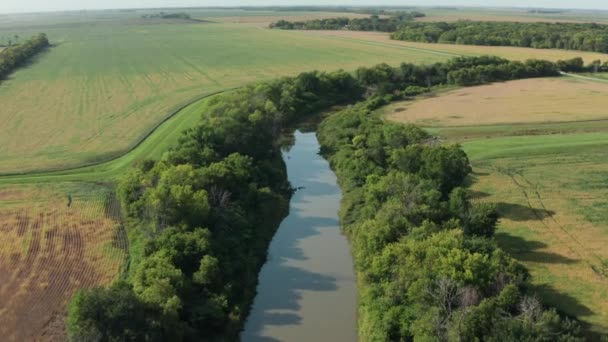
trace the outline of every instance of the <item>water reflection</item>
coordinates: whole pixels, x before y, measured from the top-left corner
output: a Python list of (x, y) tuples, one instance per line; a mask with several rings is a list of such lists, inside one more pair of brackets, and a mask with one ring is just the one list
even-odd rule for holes
[(290, 215), (283, 221), (270, 246), (268, 261), (261, 271), (258, 292), (251, 313), (241, 337), (243, 341), (356, 341), (356, 290), (351, 257), (348, 243), (339, 230), (338, 213), (341, 196), (335, 177), (327, 162), (317, 154), (319, 146), (314, 133), (295, 133), (296, 142), (289, 152), (284, 153), (290, 181), (294, 187), (303, 187), (292, 198)]

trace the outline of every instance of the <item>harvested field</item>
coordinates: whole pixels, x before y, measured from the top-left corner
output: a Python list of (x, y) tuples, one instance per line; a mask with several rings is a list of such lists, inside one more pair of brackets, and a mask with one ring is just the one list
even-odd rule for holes
[(568, 122), (608, 119), (608, 83), (593, 82), (569, 78), (547, 78), (545, 79), (527, 79), (459, 89), (447, 92), (443, 94), (430, 96), (414, 102), (398, 102), (384, 108), (384, 112), (390, 119), (401, 122), (409, 122), (431, 127), (506, 124), (517, 122), (518, 124), (529, 123)]
[(481, 46), (471, 45), (439, 44), (411, 42), (391, 40), (389, 34), (380, 32), (338, 31), (298, 31), (312, 34), (333, 37), (336, 39), (347, 39), (356, 41), (373, 43), (375, 45), (390, 45), (403, 48), (424, 51), (453, 57), (465, 55), (471, 56), (482, 55), (494, 55), (513, 60), (542, 59), (554, 61), (581, 57), (588, 63), (598, 59), (601, 60), (608, 60), (608, 54), (570, 50), (542, 49), (511, 47)]
[(121, 233), (117, 203), (109, 202), (102, 198), (94, 199), (74, 198), (68, 206), (69, 200), (63, 195), (52, 195), (39, 202), (31, 202), (32, 196), (38, 196), (40, 192), (22, 189), (4, 189), (0, 191), (0, 232), (0, 273), (3, 279), (0, 285), (0, 335), (4, 341), (65, 340), (64, 322), (67, 302), (78, 289), (106, 285), (116, 278), (124, 261), (127, 245), (126, 236)]

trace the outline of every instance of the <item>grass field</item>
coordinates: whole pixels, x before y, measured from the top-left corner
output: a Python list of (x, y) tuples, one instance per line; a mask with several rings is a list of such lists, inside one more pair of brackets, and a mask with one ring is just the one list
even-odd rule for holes
[[(0, 288), (0, 333), (5, 341), (21, 341), (44, 340), (54, 341), (65, 340), (64, 320), (66, 303), (78, 289), (108, 284), (116, 277), (125, 260), (127, 244), (125, 235), (121, 233), (118, 205), (97, 187), (69, 184), (64, 184), (60, 189), (57, 185), (41, 187), (0, 187), (0, 273), (2, 277)], [(66, 191), (71, 194), (71, 201), (65, 196)]]
[[(542, 299), (566, 313), (579, 317), (591, 333), (608, 333), (608, 248), (608, 201), (608, 120), (604, 120), (596, 102), (608, 92), (605, 84), (569, 78), (516, 81), (451, 91), (407, 105), (407, 110), (394, 112), (406, 104), (395, 104), (383, 111), (389, 118), (403, 122), (419, 122), (417, 115), (428, 116), (431, 111), (433, 120), (426, 121), (428, 129), (450, 142), (460, 142), (473, 163), (472, 194), (476, 200), (497, 203), (501, 218), (497, 235), (499, 244), (527, 266), (531, 270), (533, 289)], [(467, 102), (468, 108), (460, 98), (470, 96), (479, 100)]]

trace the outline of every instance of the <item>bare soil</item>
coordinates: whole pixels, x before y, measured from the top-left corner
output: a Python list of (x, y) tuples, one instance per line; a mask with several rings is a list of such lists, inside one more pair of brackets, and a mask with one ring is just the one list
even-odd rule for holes
[(0, 241), (3, 247), (0, 251), (0, 273), (2, 277), (0, 284), (0, 334), (2, 341), (62, 341), (66, 339), (65, 325), (66, 305), (77, 290), (109, 284), (116, 276), (122, 264), (127, 241), (116, 241), (118, 223), (109, 215), (102, 201), (85, 202), (75, 201), (69, 208), (66, 204), (32, 208), (13, 208), (0, 210)]

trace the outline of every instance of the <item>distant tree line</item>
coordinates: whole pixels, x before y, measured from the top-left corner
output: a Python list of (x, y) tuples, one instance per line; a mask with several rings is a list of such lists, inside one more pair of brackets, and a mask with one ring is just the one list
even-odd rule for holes
[(600, 72), (608, 72), (608, 61), (595, 60), (585, 66), (584, 61), (580, 56), (575, 58), (566, 60), (561, 60), (556, 63), (560, 71), (569, 72), (593, 72), (591, 73)]
[(559, 72), (557, 63), (541, 60), (530, 60), (523, 62), (514, 61), (492, 56), (483, 56), (479, 57), (461, 57), (453, 59), (445, 63), (438, 63), (430, 65), (417, 65), (405, 63), (395, 69), (387, 64), (381, 64), (371, 68), (360, 68), (356, 71), (357, 79), (375, 95), (388, 94), (394, 94), (400, 91), (408, 91), (412, 86), (426, 88), (441, 85), (451, 85), (468, 86), (488, 83), (498, 81), (503, 81), (526, 78), (558, 76)]
[[(544, 308), (525, 292), (527, 272), (495, 245), (493, 237), (497, 216), (492, 205), (472, 205), (462, 183), (470, 171), (468, 159), (459, 146), (435, 146), (424, 130), (385, 123), (370, 112), (394, 99), (419, 94), (437, 86), (459, 81), (455, 74), (469, 69), (482, 81), (556, 75), (556, 64), (540, 61), (513, 63), (494, 57), (462, 58), (427, 66), (404, 64), (396, 68), (385, 65), (359, 69), (353, 74), (341, 71), (332, 73), (308, 72), (295, 77), (259, 83), (210, 99), (197, 126), (187, 130), (176, 145), (158, 161), (146, 161), (129, 171), (117, 186), (129, 239), (129, 269), (123, 277), (110, 287), (80, 291), (69, 304), (68, 330), (71, 340), (236, 341), (255, 294), (258, 273), (264, 261), (269, 242), (287, 211), (292, 192), (281, 156), (282, 134), (297, 121), (338, 104), (360, 103), (326, 120), (318, 133), (325, 153), (336, 171), (345, 194), (343, 223), (353, 242), (358, 271), (363, 273), (360, 327), (372, 340), (391, 341), (433, 336), (466, 336), (465, 340), (490, 340), (503, 334), (537, 340), (551, 340), (557, 336), (574, 336), (577, 325)], [(497, 73), (491, 67), (503, 68), (511, 73)]]
[[(341, 6), (279, 6), (257, 7), (246, 7), (238, 7), (238, 9), (253, 11), (258, 11), (262, 10), (265, 11), (288, 12), (327, 12), (348, 13), (352, 13), (376, 15), (391, 15), (397, 12), (401, 12), (410, 10), (414, 8), (410, 6), (375, 6), (371, 7), (367, 6), (357, 6), (353, 7)], [(226, 9), (235, 9), (233, 8), (223, 8)]]
[(527, 47), (543, 49), (562, 49), (600, 52), (604, 53), (608, 52), (608, 25), (604, 25), (592, 23), (541, 23), (501, 22), (459, 21), (454, 23), (440, 22), (410, 22), (406, 23), (390, 36), (394, 39), (399, 40), (433, 43), (441, 43), (471, 45), (506, 46)]
[(191, 19), (191, 16), (187, 13), (183, 12), (177, 13), (170, 13), (160, 12), (156, 14), (150, 14), (142, 15), (142, 18), (147, 19), (151, 18), (170, 19), (182, 19), (187, 20)]
[(368, 18), (350, 18), (344, 17), (340, 18), (320, 19), (298, 22), (292, 22), (281, 20), (270, 25), (271, 28), (287, 30), (343, 30), (393, 32), (406, 22), (412, 21), (415, 18), (424, 16), (424, 14), (419, 12), (398, 12), (393, 14), (388, 18), (382, 18), (378, 15), (373, 15)]
[(25, 63), (37, 54), (49, 46), (49, 42), (47, 37), (43, 32), (37, 35), (20, 44), (10, 46), (0, 51), (0, 79), (4, 78), (14, 71), (17, 68)]
[(529, 12), (527, 13), (540, 14), (561, 14), (567, 12), (563, 10), (551, 9), (531, 9), (527, 11)]

